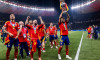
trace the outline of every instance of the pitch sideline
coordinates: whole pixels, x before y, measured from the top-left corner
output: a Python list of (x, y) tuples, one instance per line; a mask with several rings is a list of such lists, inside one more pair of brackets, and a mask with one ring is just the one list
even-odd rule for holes
[(81, 39), (77, 52), (74, 60), (78, 60), (79, 55), (82, 43), (84, 32), (84, 30), (81, 38)]

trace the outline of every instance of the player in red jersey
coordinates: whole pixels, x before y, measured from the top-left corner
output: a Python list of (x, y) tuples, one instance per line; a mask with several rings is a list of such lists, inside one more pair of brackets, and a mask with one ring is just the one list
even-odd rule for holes
[[(27, 33), (28, 38), (27, 41), (29, 52), (30, 52), (30, 48), (31, 38), (30, 40), (31, 32), (29, 28), (28, 30), (28, 35)], [(29, 19), (29, 25), (30, 25), (34, 24), (31, 22), (33, 21)], [(29, 53), (29, 54), (30, 54), (31, 53)]]
[(7, 38), (7, 35), (4, 31), (3, 26), (2, 28), (1, 35), (2, 42), (3, 44), (6, 36)]
[(46, 32), (46, 38), (50, 37), (49, 36), (49, 29), (47, 27)]
[(57, 40), (57, 46), (58, 44), (58, 40), (57, 29), (56, 25), (54, 25), (56, 33), (55, 40)]
[(27, 41), (27, 29), (28, 28), (24, 27), (24, 25), (23, 21), (21, 21), (19, 22), (20, 30), (20, 31), (18, 35), (20, 35), (18, 37), (19, 41), (20, 51), (21, 59), (23, 59), (23, 49), (25, 49), (27, 56), (28, 57), (29, 57), (29, 53)]
[(55, 40), (56, 33), (55, 28), (53, 25), (53, 23), (50, 23), (50, 25), (48, 29), (49, 29), (49, 36), (51, 44), (51, 48), (53, 48), (53, 42), (55, 42), (55, 47), (58, 48)]
[(92, 28), (90, 25), (87, 29), (88, 33), (88, 37), (90, 40), (91, 36), (91, 32)]
[(14, 44), (15, 49), (14, 56), (14, 60), (17, 60), (18, 50), (18, 44), (19, 42), (17, 38), (18, 38), (17, 34), (19, 29), (19, 25), (16, 21), (15, 23), (15, 16), (16, 15), (12, 14), (10, 16), (10, 21), (7, 21), (4, 26), (4, 30), (7, 34), (9, 38), (10, 42), (8, 43), (7, 44), (7, 49), (6, 56), (6, 60), (9, 60), (9, 57), (12, 46)]
[[(46, 36), (45, 26), (46, 25), (42, 26), (43, 27), (39, 29), (39, 34), (38, 32), (39, 36), (39, 40), (41, 41), (42, 47), (42, 51), (45, 52), (46, 52), (45, 49), (45, 42), (46, 38), (45, 34)], [(42, 20), (42, 17), (41, 16), (37, 17), (41, 20)]]
[(39, 21), (41, 21), (41, 25), (39, 25), (37, 24), (37, 20), (33, 20), (33, 25), (29, 25), (28, 22), (28, 21), (30, 17), (27, 17), (27, 19), (25, 23), (26, 27), (29, 29), (30, 29), (31, 34), (30, 38), (31, 38), (32, 47), (30, 55), (31, 55), (31, 60), (33, 60), (33, 53), (37, 52), (36, 51), (36, 46), (38, 48), (38, 52), (39, 60), (41, 60), (41, 43), (39, 39), (38, 32), (39, 34), (39, 29), (43, 27), (43, 23), (44, 24), (42, 20)]
[(69, 51), (68, 46), (70, 42), (69, 41), (68, 34), (68, 30), (67, 25), (69, 21), (70, 16), (69, 15), (66, 11), (67, 17), (66, 22), (65, 19), (63, 16), (62, 18), (63, 10), (62, 11), (59, 18), (59, 24), (58, 22), (60, 29), (60, 34), (61, 38), (60, 42), (60, 46), (58, 50), (58, 59), (62, 59), (61, 58), (60, 54), (64, 44), (65, 42), (66, 48), (66, 58), (71, 59), (73, 58), (69, 57), (68, 52), (69, 54)]

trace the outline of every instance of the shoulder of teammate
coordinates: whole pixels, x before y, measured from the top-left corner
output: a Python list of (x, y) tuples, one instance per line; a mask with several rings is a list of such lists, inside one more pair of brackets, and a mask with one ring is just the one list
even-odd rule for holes
[(10, 22), (10, 21), (6, 21), (5, 24), (11, 23)]
[(19, 25), (18, 22), (14, 22), (18, 25)]
[(4, 27), (7, 27), (7, 24), (11, 22), (10, 21), (6, 21), (4, 25)]
[(42, 24), (38, 25), (38, 27), (39, 29), (43, 27), (44, 25), (45, 24)]
[(32, 26), (33, 25), (26, 24), (25, 26), (30, 29)]
[(11, 21), (7, 21), (4, 23), (9, 23)]
[(17, 28), (20, 29), (18, 22), (14, 22), (17, 24)]

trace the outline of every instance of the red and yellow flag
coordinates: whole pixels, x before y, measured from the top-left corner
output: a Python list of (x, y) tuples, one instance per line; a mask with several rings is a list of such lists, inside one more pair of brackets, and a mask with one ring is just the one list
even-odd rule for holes
[[(67, 3), (65, 3), (66, 10), (68, 11), (69, 9)], [(61, 5), (62, 3), (61, 1), (60, 3), (60, 9), (62, 9)]]

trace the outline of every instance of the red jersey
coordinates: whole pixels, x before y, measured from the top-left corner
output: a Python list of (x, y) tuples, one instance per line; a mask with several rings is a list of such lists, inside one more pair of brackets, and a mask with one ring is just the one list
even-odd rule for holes
[(49, 35), (54, 35), (55, 33), (55, 27), (53, 26), (51, 27), (49, 27)]
[(2, 29), (0, 31), (2, 36), (2, 33), (3, 35)]
[(11, 38), (15, 38), (17, 36), (17, 32), (19, 28), (19, 24), (16, 22), (7, 21), (4, 26), (5, 28), (6, 26), (6, 29), (8, 32), (13, 34), (14, 36)]
[(18, 38), (19, 40), (19, 42), (27, 42), (27, 28), (23, 27), (20, 33)]
[(28, 28), (28, 36), (31, 36), (31, 31), (29, 30), (32, 30)]
[(63, 23), (58, 23), (59, 25), (60, 31), (60, 35), (68, 35), (68, 33), (67, 22)]
[(92, 28), (90, 27), (87, 28), (88, 33), (91, 33)]
[(46, 29), (46, 33), (49, 33), (49, 29)]
[(27, 23), (26, 27), (31, 30), (29, 31), (31, 32), (30, 35), (31, 41), (34, 40), (38, 40), (39, 36), (38, 37), (39, 29), (42, 28), (43, 24), (36, 26), (28, 25)]
[(38, 33), (40, 37), (42, 37), (46, 34), (44, 34), (45, 26), (43, 26), (39, 29), (39, 33)]
[(55, 26), (56, 36), (57, 34), (57, 28)]

